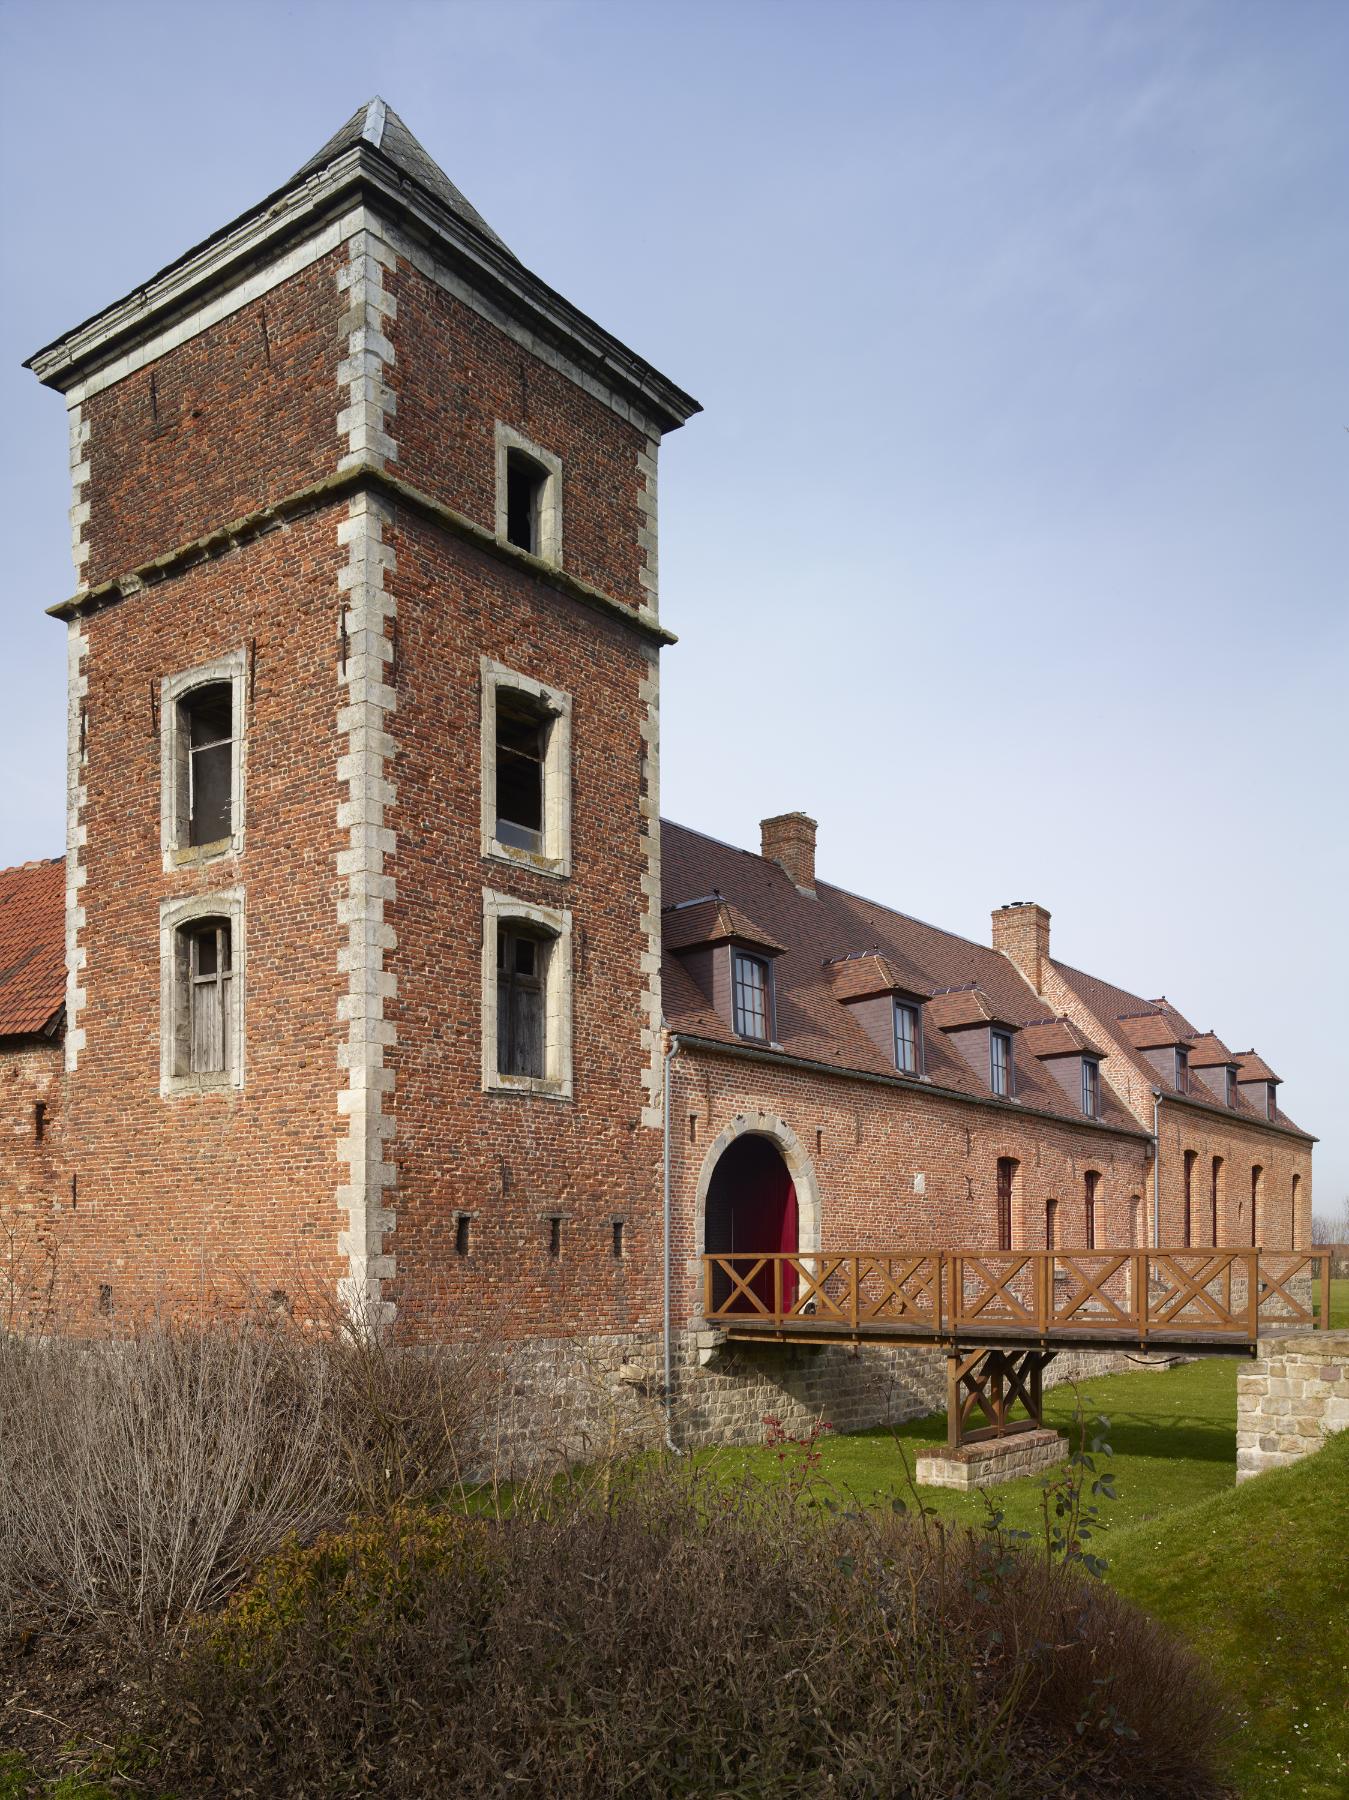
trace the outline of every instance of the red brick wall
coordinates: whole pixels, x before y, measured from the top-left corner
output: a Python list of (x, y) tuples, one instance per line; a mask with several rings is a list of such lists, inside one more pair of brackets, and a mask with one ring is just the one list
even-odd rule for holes
[[(1258, 1164), (1262, 1168), (1256, 1224), (1256, 1245), (1269, 1250), (1306, 1249), (1310, 1244), (1312, 1169), (1311, 1147), (1298, 1139), (1196, 1109), (1163, 1103), (1161, 1114), (1161, 1217), (1164, 1244), (1180, 1245), (1184, 1240), (1184, 1152), (1195, 1151), (1191, 1240), (1198, 1245), (1211, 1244), (1211, 1169), (1214, 1155), (1224, 1159), (1219, 1188), (1219, 1246), (1234, 1248), (1251, 1247), (1251, 1169)], [(1293, 1217), (1293, 1175), (1299, 1175), (1296, 1221)]]
[[(675, 1212), (680, 1225), (675, 1267), (682, 1273), (680, 1316), (700, 1310), (700, 1272), (694, 1267), (697, 1187), (711, 1146), (738, 1114), (765, 1111), (778, 1117), (794, 1132), (814, 1170), (821, 1199), (821, 1247), (846, 1250), (912, 1246), (916, 1248), (996, 1246), (996, 1168), (1001, 1156), (1019, 1162), (1013, 1194), (1013, 1246), (1044, 1248), (1046, 1199), (1057, 1198), (1057, 1248), (1081, 1248), (1085, 1242), (1085, 1172), (1098, 1170), (1097, 1247), (1129, 1246), (1135, 1196), (1140, 1244), (1150, 1167), (1142, 1140), (858, 1081), (684, 1049), (675, 1058), (671, 1126)], [(924, 1175), (925, 1194), (914, 1193), (914, 1176)]]
[[(63, 1052), (60, 1043), (36, 1038), (17, 1038), (0, 1041), (0, 1330), (43, 1325), (55, 1301), (64, 1218), (68, 1210), (68, 1184), (63, 1155)], [(45, 1104), (42, 1140), (38, 1140), (35, 1127), (35, 1104)]]
[[(400, 672), (397, 735), (397, 899), (387, 911), (396, 933), (397, 998), (385, 1011), (397, 1026), (394, 1153), (399, 1165), (397, 1278), (390, 1291), (405, 1319), (444, 1310), (457, 1322), (488, 1316), (503, 1336), (653, 1327), (659, 1270), (659, 1133), (641, 1125), (643, 1052), (640, 1037), (642, 858), (638, 833), (640, 681), (646, 665), (633, 634), (404, 512), (389, 533), (398, 562)], [(573, 1101), (482, 1093), (480, 1015), (483, 887), (532, 903), (573, 912)], [(480, 670), (482, 655), (572, 696), (572, 876), (563, 881), (480, 857)], [(472, 1214), (469, 1257), (454, 1255), (455, 1217)], [(549, 1255), (550, 1213), (563, 1213), (560, 1257)], [(624, 1258), (613, 1257), (613, 1219), (624, 1219)]]
[(290, 277), (284, 284), (85, 401), (90, 463), (87, 584), (93, 586), (298, 490), (335, 469), (339, 453), (337, 368), (342, 349), (337, 328), (343, 307), (336, 272), (348, 257), (344, 246)]
[(638, 451), (646, 446), (645, 434), (518, 344), (485, 318), (402, 261), (385, 282), (398, 303), (392, 338), (400, 353), (386, 376), (398, 399), (392, 429), (399, 445), (395, 473), (491, 531), (495, 529), (495, 422), (500, 421), (562, 459), (564, 567), (582, 580), (619, 599), (638, 604), (643, 597), (637, 574), (644, 562), (637, 535)]
[[(119, 1312), (160, 1299), (181, 1299), (212, 1282), (229, 1294), (245, 1282), (290, 1291), (312, 1282), (330, 1295), (337, 1276), (335, 1052), (339, 933), (336, 915), (336, 573), (341, 560), (332, 508), (93, 616), (88, 623), (89, 734), (85, 910), (85, 1046), (70, 1082), (67, 1155), (81, 1195), (68, 1246), (78, 1293), (90, 1304), (107, 1283)], [(149, 694), (162, 677), (247, 644), (256, 639), (256, 684), (247, 715), (245, 852), (166, 873), (160, 843), (160, 741), (152, 728)], [(160, 1096), (160, 900), (238, 884), (246, 887), (246, 1082), (242, 1091)]]

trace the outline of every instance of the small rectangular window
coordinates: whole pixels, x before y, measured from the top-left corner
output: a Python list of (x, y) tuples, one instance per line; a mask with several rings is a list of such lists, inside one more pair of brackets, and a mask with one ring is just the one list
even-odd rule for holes
[(43, 1142), (45, 1132), (46, 1104), (42, 1099), (34, 1102), (33, 1116), (34, 1120), (34, 1142), (39, 1143)]
[(192, 847), (215, 843), (229, 837), (232, 828), (233, 710), (233, 684), (224, 681), (193, 689), (178, 702), (181, 726), (187, 750), (187, 842)]
[(231, 1006), (232, 950), (230, 921), (222, 919), (201, 919), (178, 928), (177, 953), (180, 987), (178, 1008), (183, 1027), (176, 1054), (177, 1074), (189, 1075), (224, 1073), (231, 1067), (232, 1010)]
[(1236, 1071), (1230, 1066), (1224, 1069), (1224, 1079), (1225, 1103), (1230, 1107), (1234, 1105), (1236, 1094)]
[(1051, 1198), (1046, 1201), (1046, 1249), (1052, 1252), (1056, 1247), (1056, 1220), (1058, 1203), (1056, 1199)]
[(991, 1053), (991, 1087), (994, 1094), (1008, 1096), (1011, 1091), (1012, 1042), (1009, 1034), (993, 1030), (990, 1035)]
[(506, 537), (511, 544), (533, 555), (540, 555), (540, 532), (542, 505), (549, 472), (522, 451), (512, 448), (506, 453)]
[(1099, 1065), (1093, 1060), (1083, 1058), (1082, 1066), (1082, 1108), (1085, 1115), (1093, 1119), (1099, 1116)]
[(612, 1224), (612, 1254), (615, 1259), (622, 1259), (624, 1255), (624, 1222), (616, 1219)]
[(917, 1074), (918, 1070), (918, 1013), (914, 1006), (900, 1002), (895, 1003), (895, 1049), (896, 1067), (900, 1072)]
[(560, 1215), (555, 1215), (549, 1218), (549, 1255), (553, 1258), (559, 1258), (561, 1250), (561, 1233), (562, 1221)]
[(1178, 1093), (1184, 1094), (1188, 1092), (1188, 1053), (1178, 1047), (1175, 1052), (1175, 1086)]
[(502, 925), (497, 933), (497, 1069), (500, 1074), (541, 1078), (545, 1073), (545, 968), (549, 947), (547, 942), (515, 927)]
[(470, 1242), (470, 1216), (462, 1213), (456, 1216), (455, 1239), (455, 1252), (457, 1256), (465, 1257), (469, 1254)]
[(537, 854), (542, 850), (544, 830), (544, 776), (552, 716), (528, 695), (502, 687), (496, 695), (495, 832), (497, 842)]
[(736, 1032), (744, 1037), (760, 1041), (768, 1041), (769, 970), (766, 961), (735, 950), (733, 954), (733, 1021)]

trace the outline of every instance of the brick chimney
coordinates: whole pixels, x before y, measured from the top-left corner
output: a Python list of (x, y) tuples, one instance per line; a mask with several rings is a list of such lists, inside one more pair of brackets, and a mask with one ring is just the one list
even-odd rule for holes
[(775, 862), (782, 867), (799, 891), (815, 898), (815, 858), (817, 821), (800, 812), (793, 812), (761, 820), (761, 853), (764, 858)]
[(1007, 957), (1019, 970), (1038, 994), (1043, 994), (1050, 951), (1050, 913), (1037, 903), (1022, 901), (1008, 904), (992, 912), (992, 947)]

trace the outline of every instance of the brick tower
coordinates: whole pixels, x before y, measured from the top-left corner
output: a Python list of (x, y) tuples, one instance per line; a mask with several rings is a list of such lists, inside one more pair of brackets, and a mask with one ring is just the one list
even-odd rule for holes
[(298, 1308), (317, 1296), (436, 1330), (492, 1318), (504, 1337), (651, 1331), (658, 1325), (660, 1101), (658, 665), (656, 470), (659, 439), (698, 410), (694, 401), (527, 271), (378, 98), (265, 201), (30, 360), (39, 379), (66, 395), (71, 427), (76, 595), (55, 608), (69, 637), (66, 1140), (74, 1201), (65, 1253), (77, 1306), (107, 1312), (250, 1288)]

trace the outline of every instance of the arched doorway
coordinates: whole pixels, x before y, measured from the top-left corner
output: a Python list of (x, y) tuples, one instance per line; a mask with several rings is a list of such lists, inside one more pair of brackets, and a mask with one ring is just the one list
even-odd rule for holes
[[(738, 1265), (737, 1273), (745, 1279), (756, 1257), (775, 1253), (796, 1254), (799, 1244), (798, 1201), (793, 1177), (776, 1143), (765, 1135), (749, 1134), (737, 1137), (721, 1152), (713, 1171), (706, 1195), (704, 1243), (707, 1254), (749, 1259)], [(761, 1305), (771, 1310), (775, 1300), (774, 1269), (770, 1262), (746, 1283)], [(713, 1307), (727, 1304), (732, 1290), (730, 1275), (717, 1268), (713, 1274)], [(782, 1304), (785, 1311), (794, 1304), (798, 1285), (795, 1269), (783, 1268)], [(730, 1310), (754, 1311), (751, 1301), (740, 1292)]]

